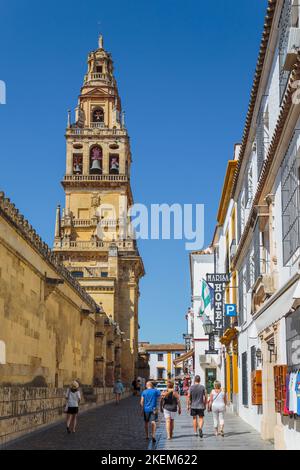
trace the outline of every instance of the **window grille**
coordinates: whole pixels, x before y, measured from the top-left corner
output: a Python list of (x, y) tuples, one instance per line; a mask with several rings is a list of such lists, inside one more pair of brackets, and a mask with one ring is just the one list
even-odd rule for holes
[(253, 197), (253, 177), (252, 166), (249, 166), (247, 171), (247, 175), (245, 183), (245, 204), (246, 208), (249, 208), (251, 204)]
[(246, 311), (247, 305), (246, 301), (245, 288), (245, 279), (244, 268), (241, 268), (238, 275), (238, 291), (239, 311), (239, 324), (240, 326), (244, 324), (246, 317)]
[(256, 281), (261, 274), (261, 239), (258, 221), (254, 229), (253, 238), (253, 255), (254, 275), (254, 282)]
[(249, 292), (251, 287), (251, 282), (250, 265), (250, 251), (247, 255), (246, 260), (246, 271), (245, 275), (246, 287), (246, 292)]
[(241, 237), (241, 229), (242, 231), (241, 224), (241, 192), (238, 198), (237, 205), (237, 241), (238, 243)]
[(255, 371), (256, 369), (256, 346), (252, 346), (251, 349), (251, 372)]
[(288, 150), (282, 164), (281, 174), (282, 182), (282, 209), (283, 231), (283, 257), (284, 265), (287, 265), (293, 255), (296, 253), (300, 246), (300, 203), (299, 199), (300, 193), (300, 187), (299, 180), (300, 176), (299, 172), (300, 160), (299, 162), (298, 143), (300, 130), (297, 130), (294, 134)]
[(267, 150), (269, 143), (269, 113), (267, 104), (268, 95), (264, 95), (262, 99), (258, 115), (257, 122), (256, 140), (257, 146), (256, 144), (257, 160), (257, 180), (259, 180), (260, 174), (262, 169), (263, 163), (266, 157)]

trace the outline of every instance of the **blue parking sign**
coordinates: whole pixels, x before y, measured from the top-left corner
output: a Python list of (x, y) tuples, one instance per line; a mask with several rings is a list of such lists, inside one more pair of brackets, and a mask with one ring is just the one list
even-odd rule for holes
[(225, 304), (225, 316), (228, 317), (236, 317), (237, 315), (237, 308), (236, 304)]

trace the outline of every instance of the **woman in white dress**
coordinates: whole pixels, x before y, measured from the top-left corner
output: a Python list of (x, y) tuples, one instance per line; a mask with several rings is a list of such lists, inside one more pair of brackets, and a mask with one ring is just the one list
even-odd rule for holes
[(224, 438), (224, 414), (226, 410), (227, 400), (226, 393), (222, 391), (221, 384), (219, 381), (214, 381), (214, 388), (210, 394), (209, 403), (209, 410), (213, 412), (213, 417), (215, 433), (216, 437), (219, 433)]

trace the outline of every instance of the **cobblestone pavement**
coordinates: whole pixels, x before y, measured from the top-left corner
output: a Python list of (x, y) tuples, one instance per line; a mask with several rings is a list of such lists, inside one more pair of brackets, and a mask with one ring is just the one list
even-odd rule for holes
[(60, 423), (43, 430), (37, 431), (6, 446), (5, 449), (12, 450), (24, 449), (29, 450), (48, 449), (53, 450), (57, 449), (70, 450), (147, 450), (176, 450), (215, 450), (228, 449), (253, 450), (257, 449), (266, 450), (273, 450), (272, 444), (261, 439), (259, 434), (242, 420), (231, 413), (226, 413), (225, 420), (225, 437), (214, 437), (211, 413), (206, 413), (203, 439), (193, 436), (192, 419), (188, 414), (183, 401), (183, 414), (176, 417), (174, 438), (170, 441), (166, 440), (165, 422), (162, 416), (159, 421), (156, 445), (148, 444), (144, 437), (144, 426), (139, 407), (139, 398), (132, 396), (121, 401), (118, 407), (114, 403), (95, 408), (79, 415), (78, 429), (75, 434), (67, 435), (64, 423)]
[[(172, 440), (167, 440), (166, 435), (164, 418), (162, 418), (157, 435), (157, 439), (156, 450), (221, 450), (273, 450), (273, 445), (268, 441), (261, 440), (260, 434), (247, 424), (240, 418), (231, 413), (227, 412), (225, 416), (225, 438), (220, 436), (216, 437), (214, 433), (212, 413), (206, 413), (204, 425), (204, 436), (202, 439), (194, 434), (192, 426), (192, 419), (187, 412), (183, 399), (182, 402), (182, 415), (177, 417), (175, 423), (175, 432)], [(149, 449), (152, 449), (152, 444), (150, 444)]]
[(125, 449), (132, 450), (147, 449), (148, 444), (144, 437), (144, 426), (143, 419), (140, 415), (139, 398), (132, 396), (121, 401), (120, 405), (117, 406), (113, 403), (96, 408), (83, 413), (79, 414), (77, 432), (74, 434), (67, 435), (65, 423), (60, 423), (43, 430), (35, 432), (27, 437), (19, 439), (13, 443), (7, 445), (5, 449), (11, 450), (24, 449), (29, 450), (48, 449), (53, 450), (57, 449), (72, 450), (78, 449), (93, 450), (110, 450)]

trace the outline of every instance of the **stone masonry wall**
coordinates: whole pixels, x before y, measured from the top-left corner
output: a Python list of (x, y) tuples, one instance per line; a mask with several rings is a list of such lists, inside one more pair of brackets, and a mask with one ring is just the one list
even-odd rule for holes
[[(65, 396), (66, 392), (66, 388), (55, 388), (21, 387), (18, 386), (14, 387), (0, 387), (0, 446), (4, 445), (8, 442), (30, 432), (34, 431), (48, 425), (64, 419)], [(83, 387), (81, 390), (82, 400), (79, 410), (83, 411), (94, 406), (99, 406), (114, 400), (113, 388), (101, 388)], [(123, 396), (128, 396), (129, 392), (127, 391)]]

